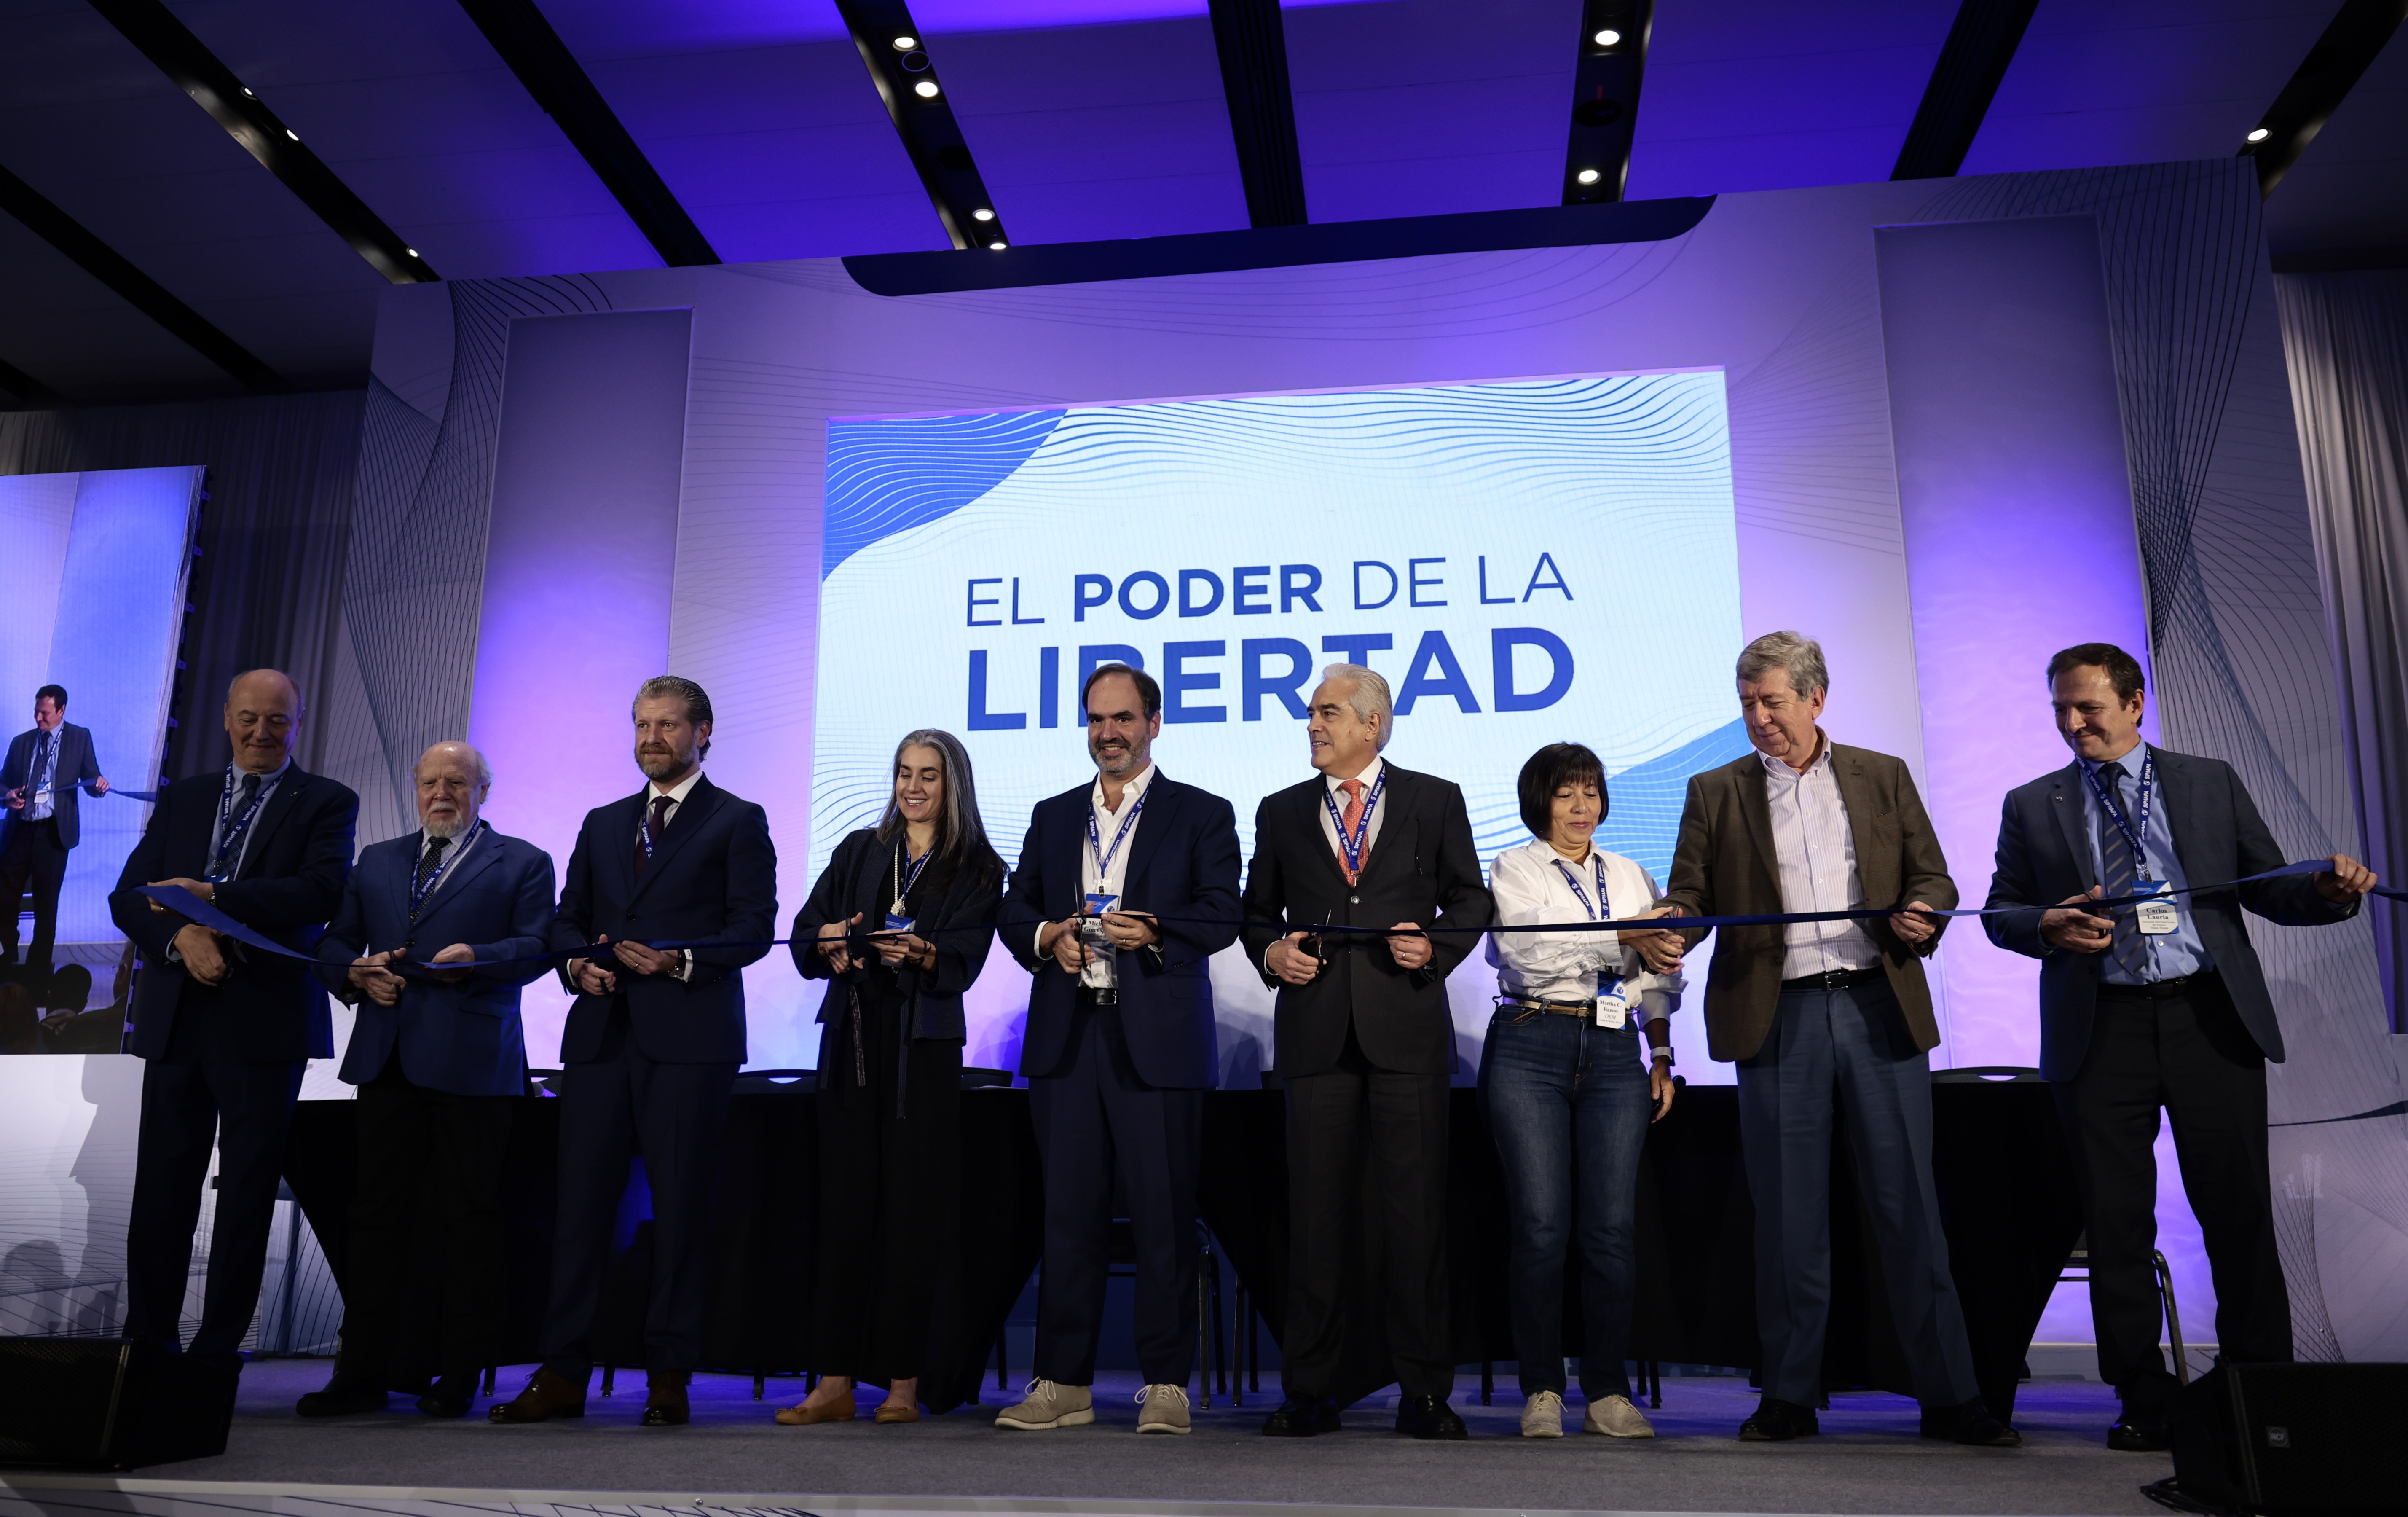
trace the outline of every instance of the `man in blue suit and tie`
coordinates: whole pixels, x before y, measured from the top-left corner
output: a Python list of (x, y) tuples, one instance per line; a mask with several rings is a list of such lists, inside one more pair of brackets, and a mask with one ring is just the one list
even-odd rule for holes
[(1230, 802), (1162, 775), (1149, 754), (1162, 725), (1160, 686), (1141, 670), (1109, 663), (1090, 673), (1081, 697), (1096, 780), (1039, 804), (997, 921), (997, 936), (1034, 976), (1022, 1054), (1043, 1166), (1046, 1211), (1034, 1383), (1026, 1399), (999, 1414), (998, 1427), (1039, 1430), (1093, 1423), (1092, 1384), (1103, 1309), (1115, 1177), (1125, 1197), (1137, 1252), (1136, 1344), (1145, 1382), (1139, 1433), (1188, 1433), (1187, 1385), (1197, 1337), (1197, 1196), (1203, 1094), (1217, 1083), (1215, 1026), (1208, 959), (1237, 938), (1234, 923), (1239, 909), (1240, 851)]
[(0, 812), (0, 965), (15, 964), (20, 925), (17, 905), (29, 881), (33, 884), (35, 925), (28, 962), (41, 978), (50, 973), (59, 894), (66, 870), (68, 853), (79, 842), (79, 788), (96, 797), (108, 794), (109, 783), (101, 774), (89, 729), (64, 721), (68, 694), (58, 684), (47, 684), (36, 693), (34, 728), (13, 738), (0, 770), (0, 792), (5, 792), (5, 812)]
[[(362, 851), (340, 911), (319, 945), (320, 980), (358, 1012), (339, 1077), (358, 1088), (359, 1169), (349, 1227), (342, 1346), (331, 1383), (300, 1398), (299, 1415), (332, 1416), (383, 1410), (389, 1387), (436, 1381), (416, 1404), (431, 1416), (464, 1417), (496, 1341), (503, 1237), (500, 1182), (515, 1098), (525, 1093), (519, 987), (543, 973), (553, 913), (554, 866), (542, 849), (494, 830), (481, 817), (493, 775), (482, 754), (463, 741), (434, 744), (413, 770), (421, 829)], [(440, 1234), (437, 1320), (413, 1324), (412, 1232), (423, 1218)], [(490, 967), (443, 969), (471, 961)]]
[[(604, 944), (609, 953), (569, 957), (561, 973), (576, 997), (564, 1030), (558, 1201), (543, 1364), (520, 1396), (490, 1409), (493, 1422), (520, 1423), (582, 1415), (593, 1362), (591, 1330), (599, 1306), (617, 1208), (639, 1142), (653, 1206), (653, 1261), (644, 1340), (650, 1389), (641, 1422), (651, 1427), (689, 1421), (688, 1380), (702, 1352), (708, 1206), (720, 1161), (729, 1095), (747, 1049), (742, 968), (763, 957), (775, 932), (775, 856), (764, 809), (714, 786), (701, 770), (713, 731), (710, 698), (695, 681), (665, 675), (644, 682), (634, 703), (635, 760), (649, 782), (641, 792), (589, 812), (572, 853), (552, 934), (552, 949), (565, 953)], [(732, 946), (654, 949), (647, 943), (713, 943)]]

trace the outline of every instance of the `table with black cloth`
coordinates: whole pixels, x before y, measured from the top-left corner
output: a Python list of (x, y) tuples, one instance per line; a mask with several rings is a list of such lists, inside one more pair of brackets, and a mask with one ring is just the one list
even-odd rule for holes
[[(2010, 1416), (2028, 1341), (2081, 1226), (2071, 1169), (2047, 1085), (2019, 1082), (1934, 1086), (1936, 1180), (1982, 1395), (1997, 1416)], [(1753, 1300), (1752, 1223), (1732, 1087), (1687, 1087), (1648, 1138), (1637, 1202), (1638, 1292), (1630, 1353), (1659, 1362), (1754, 1367), (1758, 1355)], [(814, 1273), (816, 1142), (810, 1082), (733, 1098), (724, 1164), (713, 1208), (705, 1366), (726, 1370), (792, 1372), (810, 1367), (806, 1337)], [(1001, 1325), (1038, 1263), (1041, 1235), (1040, 1174), (1025, 1090), (978, 1089), (961, 1095), (962, 1209), (941, 1265), (922, 1402), (940, 1411), (975, 1400)], [(1283, 1093), (1235, 1090), (1207, 1095), (1201, 1210), (1276, 1340), (1283, 1319), (1288, 1245)], [(1507, 1227), (1501, 1177), (1471, 1090), (1455, 1091), (1449, 1230), (1457, 1363), (1512, 1360), (1505, 1286)], [(507, 1301), (498, 1363), (533, 1363), (548, 1271), (558, 1109), (539, 1096), (519, 1101), (504, 1169), (509, 1239), (496, 1276)], [(1824, 1373), (1828, 1386), (1909, 1390), (1843, 1137), (1834, 1151), (1832, 1304)], [(339, 1284), (346, 1276), (345, 1232), (357, 1153), (350, 1101), (300, 1103), (286, 1175)], [(638, 1174), (624, 1205), (595, 1348), (603, 1363), (640, 1365), (650, 1208)], [(1374, 1292), (1350, 1302), (1344, 1402), (1388, 1383)], [(1364, 1262), (1350, 1277), (1377, 1282), (1374, 1229), (1357, 1228)], [(1567, 1270), (1567, 1342), (1577, 1342), (1576, 1271)]]

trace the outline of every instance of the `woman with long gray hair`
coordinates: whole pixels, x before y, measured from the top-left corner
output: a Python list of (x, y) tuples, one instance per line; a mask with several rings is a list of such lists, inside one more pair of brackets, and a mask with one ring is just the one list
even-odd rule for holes
[(881, 1424), (918, 1421), (917, 1389), (926, 1347), (936, 1254), (956, 1204), (958, 1088), (966, 1030), (964, 998), (987, 959), (1005, 874), (979, 812), (970, 761), (959, 738), (940, 730), (911, 731), (896, 749), (889, 799), (878, 826), (854, 831), (840, 842), (794, 923), (792, 952), (803, 976), (830, 981), (818, 1016), (819, 1254), (810, 1344), (820, 1382), (803, 1402), (775, 1415), (791, 1426), (855, 1418), (855, 1381), (888, 1387), (874, 1419)]

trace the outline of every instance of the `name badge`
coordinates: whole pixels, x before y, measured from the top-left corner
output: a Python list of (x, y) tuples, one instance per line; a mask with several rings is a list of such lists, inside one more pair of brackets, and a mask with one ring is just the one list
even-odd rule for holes
[(1617, 978), (1602, 988), (1594, 1000), (1596, 1025), (1612, 1030), (1619, 1030), (1626, 1025), (1628, 1016), (1627, 994), (1623, 981)]
[(2169, 883), (2161, 880), (2141, 880), (2135, 881), (2132, 893), (2136, 895), (2158, 897), (2135, 903), (2135, 917), (2138, 932), (2146, 935), (2166, 935), (2175, 933), (2179, 927), (2179, 910), (2171, 896)]
[(1091, 892), (1084, 896), (1086, 911), (1096, 916), (1114, 909), (1121, 895), (1114, 894)]
[(885, 914), (883, 931), (895, 933), (909, 933), (914, 928), (915, 918), (890, 912)]

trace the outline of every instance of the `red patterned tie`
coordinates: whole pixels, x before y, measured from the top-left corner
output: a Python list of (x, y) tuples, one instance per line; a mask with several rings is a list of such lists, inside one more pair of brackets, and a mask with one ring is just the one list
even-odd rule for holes
[[(666, 795), (655, 795), (651, 803), (651, 838), (654, 851), (659, 847), (666, 830), (670, 808), (676, 804), (672, 797)], [(639, 880), (647, 869), (652, 851), (647, 849), (643, 838), (640, 835), (636, 842), (633, 860), (635, 874)]]
[[(1363, 795), (1365, 787), (1359, 780), (1350, 779), (1340, 782), (1340, 788), (1347, 796), (1340, 825), (1343, 837), (1349, 845), (1355, 838), (1362, 822), (1364, 809)], [(1350, 885), (1358, 883), (1360, 867), (1344, 864), (1345, 847), (1341, 845), (1341, 867)], [(1368, 860), (1368, 837), (1357, 858), (1358, 865)]]

